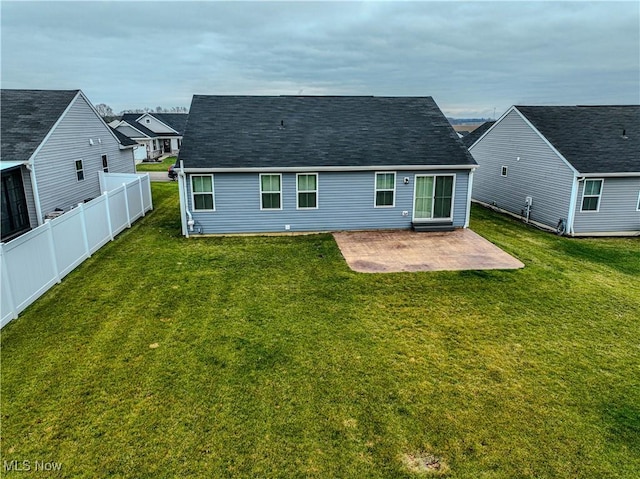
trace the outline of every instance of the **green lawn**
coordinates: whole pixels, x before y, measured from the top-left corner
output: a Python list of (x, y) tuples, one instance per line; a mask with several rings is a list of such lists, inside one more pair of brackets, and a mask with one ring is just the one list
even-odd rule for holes
[[(177, 184), (153, 184), (155, 211), (108, 244), (2, 331), (2, 461), (59, 461), (63, 470), (52, 477), (359, 478), (449, 477), (454, 478), (637, 478), (640, 474), (640, 247), (639, 239), (568, 239), (537, 231), (478, 207), (473, 210), (472, 228), (523, 261), (527, 267), (516, 271), (368, 274), (350, 272), (331, 235), (183, 239), (179, 233)], [(422, 455), (438, 458), (441, 470), (424, 474), (411, 472), (407, 458)], [(1, 474), (5, 477), (24, 477), (24, 473)]]
[(136, 165), (136, 172), (149, 172), (156, 171), (167, 172), (168, 168), (176, 162), (177, 158), (178, 157), (172, 156), (166, 158), (161, 162), (157, 163), (147, 162), (140, 163)]

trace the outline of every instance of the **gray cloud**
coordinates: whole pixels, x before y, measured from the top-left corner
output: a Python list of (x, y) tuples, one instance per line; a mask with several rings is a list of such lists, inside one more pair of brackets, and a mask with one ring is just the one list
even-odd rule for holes
[(616, 103), (640, 103), (640, 5), (636, 2), (376, 2), (366, 3), (256, 2), (2, 2), (2, 87), (7, 88), (82, 88), (94, 103), (107, 102), (117, 111), (125, 108), (188, 105), (193, 93), (226, 94), (329, 94), (431, 95), (447, 114), (457, 116), (489, 116), (515, 103), (561, 104)]

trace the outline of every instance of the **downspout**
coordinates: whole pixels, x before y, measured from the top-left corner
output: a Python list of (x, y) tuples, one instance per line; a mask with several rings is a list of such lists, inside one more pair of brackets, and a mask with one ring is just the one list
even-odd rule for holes
[(467, 208), (465, 221), (464, 228), (468, 228), (470, 223), (470, 219), (471, 203), (472, 196), (473, 178), (475, 169), (471, 169), (469, 173), (468, 182), (467, 204)]
[(573, 237), (575, 233), (574, 228), (574, 224), (576, 208), (577, 197), (578, 189), (578, 184), (580, 180), (575, 172), (574, 175), (570, 200), (568, 215), (567, 234)]
[(30, 173), (31, 184), (34, 197), (34, 201), (36, 209), (36, 214), (38, 225), (39, 226), (43, 224), (43, 216), (41, 207), (37, 182), (34, 165), (33, 163), (26, 163), (26, 168)]
[[(186, 176), (184, 172), (183, 160), (180, 160), (180, 168), (178, 173), (179, 193), (180, 199), (181, 217), (182, 231), (185, 237), (189, 238), (189, 231), (193, 232), (193, 227), (195, 223), (192, 216), (187, 206), (187, 187)], [(188, 220), (185, 219), (188, 215)]]

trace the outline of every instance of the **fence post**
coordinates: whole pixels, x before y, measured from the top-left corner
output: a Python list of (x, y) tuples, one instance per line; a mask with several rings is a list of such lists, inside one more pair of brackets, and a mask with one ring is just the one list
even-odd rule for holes
[(137, 176), (137, 180), (140, 196), (141, 205), (142, 217), (146, 216), (146, 212), (144, 202), (143, 192), (142, 187), (142, 183), (141, 176)]
[[(11, 286), (11, 282), (8, 274), (8, 270), (4, 254), (4, 243), (0, 243), (0, 270), (1, 277), (0, 281), (2, 282), (2, 296), (6, 298), (11, 312), (12, 319), (16, 319), (18, 316), (15, 306), (15, 302), (12, 291)], [(4, 310), (0, 319), (1, 321), (4, 316)]]
[(83, 203), (78, 203), (78, 207), (80, 208), (81, 228), (82, 230), (83, 240), (85, 247), (85, 259), (91, 257), (91, 254), (89, 246), (86, 224), (85, 212)]
[(122, 183), (122, 185), (124, 189), (124, 194), (127, 217), (127, 223), (129, 229), (131, 226), (131, 215), (129, 209), (127, 185), (126, 183)]
[(109, 191), (106, 191), (102, 194), (105, 198), (106, 217), (107, 221), (108, 228), (109, 230), (110, 240), (113, 241), (114, 239), (112, 224), (110, 216), (109, 195)]
[(61, 281), (56, 254), (55, 244), (52, 227), (50, 219), (45, 220), (45, 224), (47, 227), (47, 232), (49, 247), (50, 252), (52, 260), (52, 265), (54, 269), (55, 277), (57, 283), (61, 283)]

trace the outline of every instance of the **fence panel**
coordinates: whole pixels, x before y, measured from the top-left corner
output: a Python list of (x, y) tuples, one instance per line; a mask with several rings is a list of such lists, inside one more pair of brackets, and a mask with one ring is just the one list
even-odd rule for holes
[(88, 257), (83, 230), (83, 209), (79, 207), (51, 221), (51, 225), (52, 237), (57, 267), (60, 277), (64, 277)]
[(28, 306), (98, 249), (131, 224), (134, 219), (144, 215), (146, 211), (152, 209), (149, 175), (100, 174), (100, 183), (104, 194), (44, 224), (5, 244), (0, 242), (0, 328), (16, 317)]

